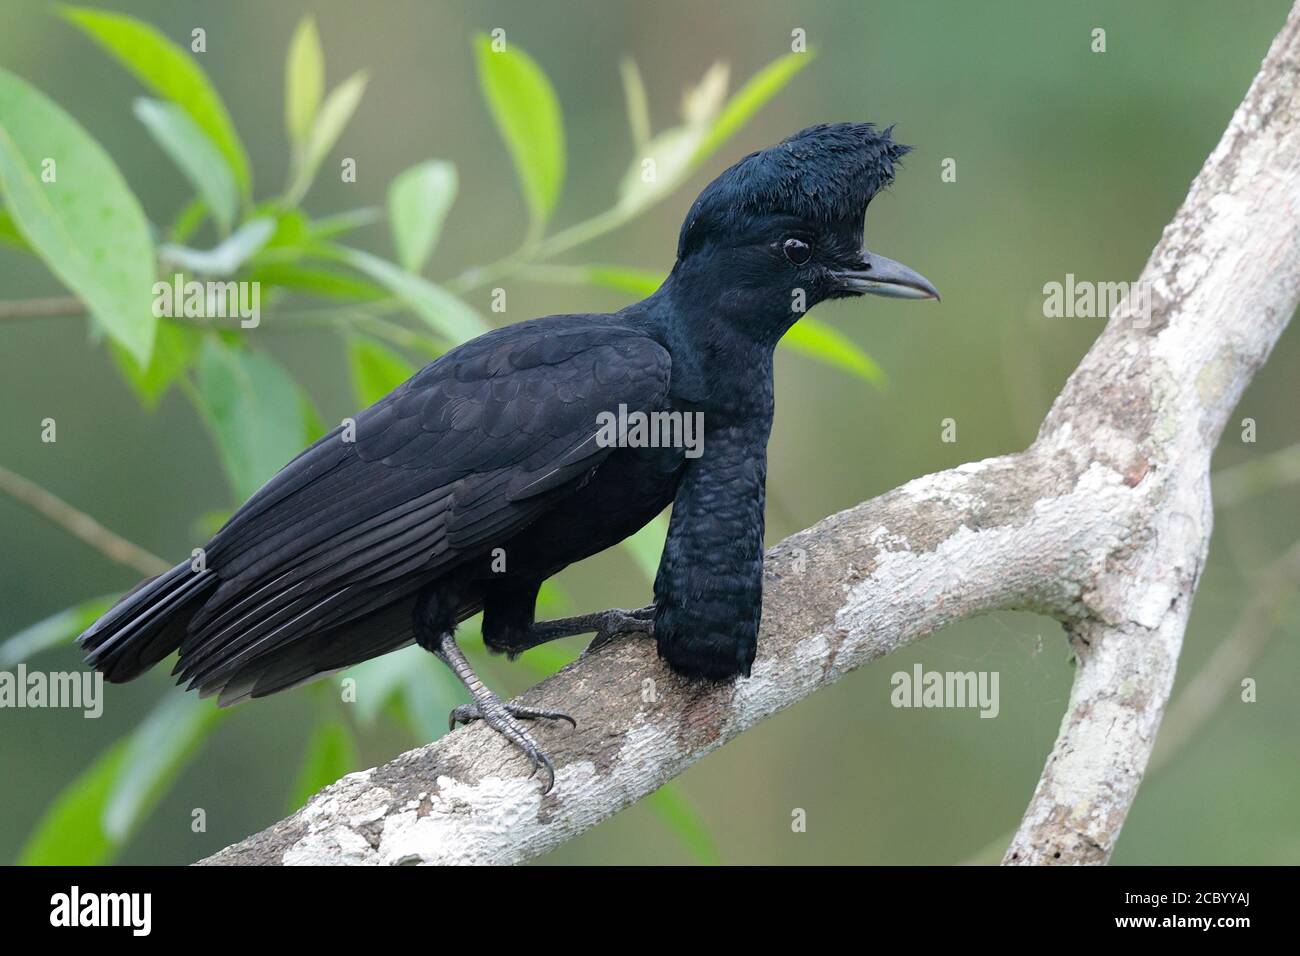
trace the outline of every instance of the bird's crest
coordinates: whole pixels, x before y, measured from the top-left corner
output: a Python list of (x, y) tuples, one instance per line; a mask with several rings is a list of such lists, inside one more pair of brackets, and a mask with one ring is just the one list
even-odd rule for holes
[(816, 222), (840, 222), (862, 217), (870, 200), (893, 180), (896, 163), (912, 148), (892, 140), (892, 126), (880, 131), (871, 123), (810, 126), (771, 148), (752, 153), (725, 171), (700, 194), (684, 221), (679, 239), (679, 258), (709, 229), (728, 230), (748, 215), (783, 212)]

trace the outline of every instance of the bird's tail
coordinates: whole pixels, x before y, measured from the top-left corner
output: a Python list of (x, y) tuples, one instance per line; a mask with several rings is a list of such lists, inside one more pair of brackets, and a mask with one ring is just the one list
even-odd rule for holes
[(218, 585), (219, 579), (207, 569), (195, 571), (189, 562), (184, 562), (167, 572), (142, 582), (124, 596), (77, 639), (87, 653), (86, 662), (105, 675), (106, 680), (117, 683), (128, 681), (138, 676), (178, 648), (186, 633), (187, 625), (207, 594)]

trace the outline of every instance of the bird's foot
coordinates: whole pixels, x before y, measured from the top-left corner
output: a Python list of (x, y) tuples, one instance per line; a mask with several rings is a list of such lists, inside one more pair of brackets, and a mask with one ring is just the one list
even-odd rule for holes
[(594, 637), (583, 652), (584, 656), (625, 634), (638, 633), (650, 637), (654, 635), (654, 623), (655, 605), (633, 610), (611, 609), (596, 616), (599, 620)]
[[(568, 721), (576, 729), (576, 721), (568, 714), (556, 711), (529, 707), (512, 703), (500, 703), (508, 715), (520, 720), (552, 719)], [(466, 725), (476, 720), (486, 719), (478, 702), (458, 706), (451, 711), (449, 719), (449, 729), (454, 729), (460, 725)]]
[(567, 721), (576, 728), (576, 720), (564, 713), (505, 702), (485, 688), (479, 688), (474, 702), (458, 706), (449, 714), (449, 730), (480, 719), (521, 750), (529, 759), (535, 776), (540, 769), (545, 774), (543, 793), (549, 792), (554, 786), (555, 770), (551, 760), (519, 721), (524, 720), (551, 719)]
[(451, 633), (442, 634), (433, 652), (447, 664), (471, 695), (472, 703), (455, 708), (450, 714), (449, 728), (454, 730), (458, 723), (468, 723), (480, 719), (521, 750), (528, 758), (532, 766), (532, 776), (536, 776), (539, 770), (545, 774), (543, 793), (549, 793), (555, 782), (554, 764), (519, 721), (541, 719), (564, 719), (576, 728), (576, 721), (566, 714), (506, 702), (486, 687), (475, 673)]

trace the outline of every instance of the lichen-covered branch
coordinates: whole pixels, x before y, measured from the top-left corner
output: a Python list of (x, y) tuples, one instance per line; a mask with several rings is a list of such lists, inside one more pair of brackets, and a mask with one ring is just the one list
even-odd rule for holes
[(760, 651), (751, 677), (725, 686), (691, 684), (666, 671), (648, 641), (626, 638), (578, 661), (523, 695), (524, 701), (565, 707), (579, 725), (536, 728), (557, 767), (556, 788), (545, 796), (515, 749), (486, 727), (471, 726), (328, 787), (295, 815), (203, 861), (207, 863), (512, 863), (542, 854), (618, 812), (760, 720), (826, 686), (846, 673), (952, 622), (995, 609), (1021, 608), (1053, 615), (1065, 625), (1080, 665), (1057, 742), (1006, 859), (1013, 863), (1102, 862), (1108, 859), (1144, 772), (1168, 696), (1211, 528), (1208, 466), (1213, 449), (1242, 392), (1271, 349), (1300, 300), (1300, 72), (1300, 13), (1293, 11), (1244, 101), (1141, 276), (1154, 294), (1149, 317), (1114, 316), (1059, 396), (1031, 449), (921, 478), (794, 535), (768, 552)]
[(1235, 405), (1300, 303), (1300, 11), (1296, 5), (1238, 109), (1140, 276), (1153, 292), (1149, 325), (1113, 317), (1054, 405), (1035, 446), (1041, 453), (1097, 462), (1134, 486), (1121, 525), (1127, 530), (1124, 546), (1106, 555), (1104, 566), (1082, 595), (1078, 613), (1064, 618), (1080, 662), (1067, 713), (1043, 775), (1004, 863), (1103, 862), (1108, 859), (1144, 772), (1171, 687), (1191, 604), (1208, 547), (1212, 521), (1209, 460)]

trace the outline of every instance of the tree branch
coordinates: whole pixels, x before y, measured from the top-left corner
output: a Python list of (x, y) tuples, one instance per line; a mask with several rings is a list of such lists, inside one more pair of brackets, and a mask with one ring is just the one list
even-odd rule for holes
[(155, 555), (104, 527), (93, 518), (31, 481), (0, 465), (0, 492), (5, 492), (19, 502), (45, 517), (113, 561), (131, 568), (148, 577), (153, 577), (168, 570), (172, 567)]
[(80, 315), (85, 313), (87, 307), (75, 296), (61, 296), (46, 298), (0, 301), (0, 320), (18, 320), (62, 316)]
[(1166, 702), (1212, 526), (1208, 462), (1228, 417), (1300, 301), (1300, 112), (1294, 109), (1300, 65), (1300, 6), (1290, 16), (1250, 90), (1141, 276), (1152, 294), (1149, 322), (1115, 314), (1060, 395), (1030, 449), (927, 476), (820, 522), (768, 551), (760, 649), (751, 677), (726, 686), (691, 684), (665, 670), (648, 641), (624, 640), (583, 658), (522, 695), (525, 702), (565, 706), (579, 726), (536, 728), (557, 767), (556, 787), (545, 797), (517, 752), (486, 726), (473, 725), (326, 788), (293, 816), (209, 858), (204, 863), (512, 863), (542, 854), (616, 813), (764, 718), (879, 657), (955, 621), (996, 609), (1024, 609), (1052, 615), (1065, 625), (1079, 663), (1062, 729), (1005, 862), (1103, 862), (1108, 859), (1146, 766)]
[[(1144, 774), (1144, 779), (1173, 761), (1176, 756), (1212, 718), (1230, 694), (1258, 662), (1277, 632), (1286, 607), (1300, 586), (1300, 542), (1296, 542), (1263, 572), (1261, 582), (1249, 600), (1232, 632), (1218, 645), (1208, 661), (1184, 686), (1167, 710)], [(1008, 830), (964, 861), (962, 865), (982, 865), (1001, 858), (1014, 833)]]
[(1269, 353), (1300, 301), (1300, 116), (1294, 108), (1300, 83), (1300, 8), (1296, 5), (1231, 122), (1154, 251), (1139, 281), (1152, 289), (1153, 311), (1148, 329), (1113, 317), (1050, 411), (1035, 447), (1080, 462), (1081, 452), (1135, 486), (1121, 525), (1127, 533), (1081, 596), (1082, 614), (1064, 619), (1078, 656), (1079, 668), (1061, 730), (1038, 787), (1004, 863), (1106, 862), (1142, 777), (1170, 691), (1195, 588), (1204, 563), (1213, 521), (1208, 468), (1211, 454), (1243, 391)]

